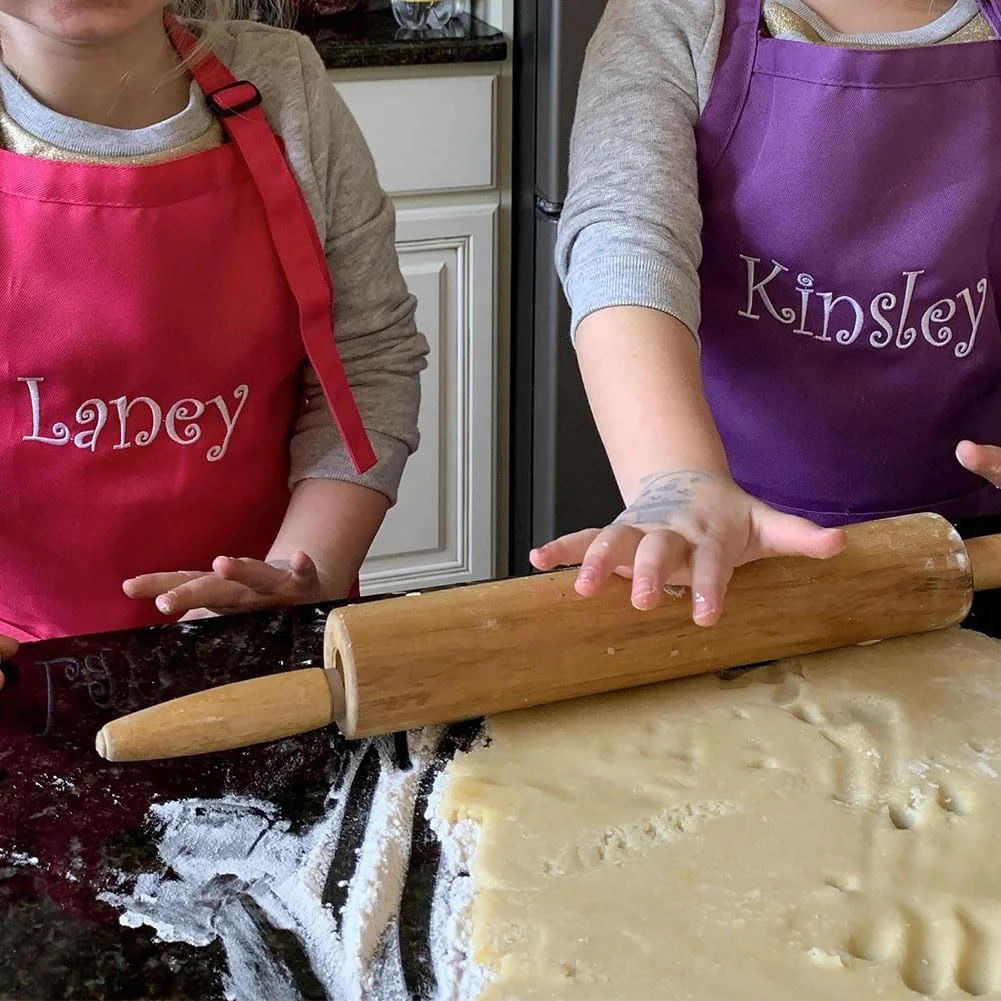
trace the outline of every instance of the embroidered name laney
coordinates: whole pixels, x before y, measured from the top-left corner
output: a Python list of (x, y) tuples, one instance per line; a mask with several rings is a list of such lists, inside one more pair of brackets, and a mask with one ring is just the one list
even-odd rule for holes
[(107, 401), (91, 398), (80, 404), (72, 419), (74, 426), (65, 421), (55, 421), (46, 435), (41, 430), (47, 423), (43, 418), (42, 386), (45, 380), (40, 377), (21, 377), (17, 380), (25, 385), (31, 415), (31, 433), (23, 436), (23, 441), (55, 446), (72, 445), (95, 452), (100, 441), (113, 441), (112, 450), (149, 446), (162, 435), (180, 446), (193, 446), (214, 430), (222, 437), (208, 447), (205, 454), (207, 461), (216, 462), (223, 458), (249, 393), (248, 385), (240, 385), (231, 392), (236, 405), (233, 411), (221, 394), (205, 401), (189, 398), (178, 400), (165, 409), (158, 401), (146, 396), (129, 397), (123, 396)]
[[(989, 285), (987, 277), (980, 279), (973, 290), (969, 287), (959, 290), (954, 296), (941, 298), (922, 309), (915, 302), (919, 280), (925, 270), (902, 271), (902, 289), (880, 292), (865, 306), (849, 294), (815, 290), (814, 277), (801, 273), (796, 280), (796, 305), (776, 304), (772, 297), (782, 286), (781, 282), (770, 292), (769, 286), (790, 269), (773, 260), (768, 274), (761, 277), (767, 269), (758, 258), (740, 255), (746, 266), (746, 303), (737, 315), (752, 320), (762, 319), (761, 307), (779, 322), (793, 327), (793, 333), (845, 346), (853, 345), (860, 340), (875, 349), (907, 349), (921, 341), (938, 348), (951, 347), (956, 358), (966, 358), (973, 349), (984, 311)], [(840, 328), (831, 336), (831, 326)], [(870, 326), (868, 319), (875, 321), (876, 328)], [(850, 320), (851, 326), (841, 326)]]

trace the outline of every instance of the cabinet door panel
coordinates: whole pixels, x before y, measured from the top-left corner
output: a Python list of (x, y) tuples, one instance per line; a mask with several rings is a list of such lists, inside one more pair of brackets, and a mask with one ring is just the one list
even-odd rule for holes
[(493, 575), (495, 395), (494, 390), (494, 230), (496, 209), (495, 205), (401, 209), (398, 215), (398, 246), (403, 274), (418, 303), (416, 322), (430, 343), (429, 365), (422, 375), (421, 446), (406, 467), (396, 507), (390, 511), (361, 572), (363, 592), (371, 593), (483, 579)]

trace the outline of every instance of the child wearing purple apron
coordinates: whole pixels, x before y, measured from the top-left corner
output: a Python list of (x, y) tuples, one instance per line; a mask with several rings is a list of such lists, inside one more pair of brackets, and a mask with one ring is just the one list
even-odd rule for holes
[(842, 524), (916, 511), (933, 510), (974, 531), (1001, 510), (1001, 342), (997, 291), (1001, 274), (1001, 2), (991, 0), (895, 0), (880, 5), (848, 0), (612, 0), (588, 51), (572, 144), (570, 189), (560, 228), (558, 264), (572, 312), (575, 343), (592, 408), (627, 506), (613, 524), (554, 540), (531, 554), (538, 569), (581, 562), (577, 590), (593, 595), (615, 571), (631, 577), (635, 607), (653, 608), (668, 583), (691, 584), (695, 622), (715, 623), (734, 566), (779, 553), (827, 558), (843, 546)]

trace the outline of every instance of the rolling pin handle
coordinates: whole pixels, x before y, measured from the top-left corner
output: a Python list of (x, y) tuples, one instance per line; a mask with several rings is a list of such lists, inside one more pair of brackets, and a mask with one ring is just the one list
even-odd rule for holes
[(1001, 587), (1001, 535), (997, 534), (967, 539), (965, 544), (972, 571), (974, 590), (979, 591), (995, 589)]
[(99, 755), (110, 762), (150, 760), (227, 750), (275, 740), (323, 727), (342, 718), (346, 713), (344, 687), (336, 671), (317, 668), (305, 668), (223, 685), (157, 704), (107, 723), (96, 736), (95, 746)]

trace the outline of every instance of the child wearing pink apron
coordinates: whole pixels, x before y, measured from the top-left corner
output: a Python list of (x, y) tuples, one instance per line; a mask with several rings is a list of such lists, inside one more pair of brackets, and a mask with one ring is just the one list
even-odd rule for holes
[[(416, 445), (418, 378), (426, 352), (393, 250), (393, 217), (357, 128), (324, 79), (323, 66), (304, 38), (258, 25), (222, 25), (223, 43), (235, 63), (257, 68), (258, 79), (237, 79), (214, 50), (149, 0), (114, 6), (83, 0), (64, 16), (47, 0), (23, 18), (20, 5), (0, 0), (5, 102), (0, 160), (0, 462), (0, 634), (19, 640), (143, 625), (200, 608), (245, 608), (346, 595), (394, 493), (407, 455)], [(119, 48), (124, 69), (140, 36), (168, 47), (191, 103), (208, 108), (218, 139), (176, 151), (101, 162), (51, 146), (34, 156), (32, 132), (16, 110), (128, 142), (132, 133), (111, 123), (84, 124), (43, 105), (55, 52), (68, 61)], [(352, 349), (351, 368), (338, 352), (333, 321), (337, 309)], [(305, 405), (304, 370), (321, 390)], [(171, 129), (170, 120), (144, 123), (146, 132)], [(359, 284), (352, 260), (370, 272)], [(367, 387), (363, 398), (352, 394), (352, 382)]]

